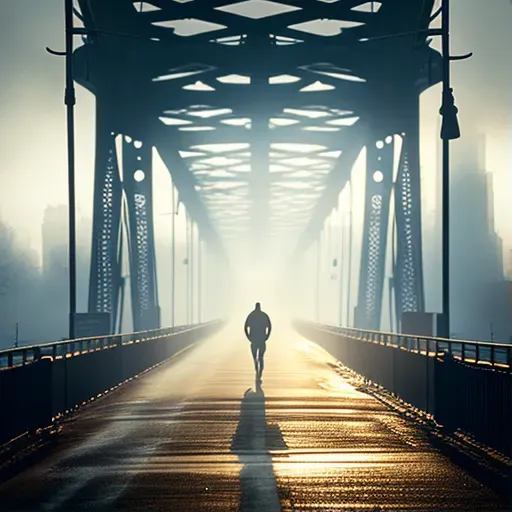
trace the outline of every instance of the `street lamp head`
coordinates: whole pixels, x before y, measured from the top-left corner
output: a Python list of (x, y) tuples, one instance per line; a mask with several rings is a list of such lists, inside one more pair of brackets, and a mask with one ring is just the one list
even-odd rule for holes
[(452, 140), (460, 138), (461, 134), (457, 115), (458, 113), (458, 108), (456, 107), (452, 88), (449, 88), (443, 96), (443, 103), (440, 112), (442, 118), (441, 135), (441, 139), (446, 140)]

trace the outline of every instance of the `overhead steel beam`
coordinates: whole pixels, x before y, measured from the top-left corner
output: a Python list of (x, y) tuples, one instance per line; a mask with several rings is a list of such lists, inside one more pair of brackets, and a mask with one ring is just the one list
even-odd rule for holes
[(349, 133), (343, 142), (342, 149), (342, 153), (338, 158), (335, 165), (326, 180), (324, 192), (318, 200), (315, 209), (305, 230), (298, 241), (296, 252), (297, 256), (309, 248), (319, 235), (322, 229), (325, 220), (336, 206), (338, 202), (339, 195), (350, 178), (350, 174), (353, 166), (358, 156), (364, 147), (367, 134), (367, 128), (365, 124), (359, 122), (351, 128)]
[[(362, 119), (385, 119), (390, 125), (404, 89), (415, 87), (418, 91), (438, 81), (437, 53), (428, 48), (428, 16), (434, 0), (384, 1), (379, 13), (363, 13), (349, 9), (361, 4), (361, 0), (348, 0), (330, 4), (318, 2), (313, 6), (309, 0), (282, 0), (288, 5), (299, 7), (296, 11), (262, 20), (254, 20), (219, 11), (214, 8), (233, 4), (232, 0), (196, 0), (193, 4), (153, 0), (163, 11), (137, 12), (132, 2), (113, 3), (102, 0), (79, 0), (91, 15), (85, 25), (92, 30), (89, 43), (75, 52), (77, 77), (81, 84), (109, 101), (116, 115), (114, 131), (136, 134), (142, 140), (148, 130), (140, 124), (142, 115), (152, 119), (152, 135), (161, 154), (168, 152), (167, 163), (182, 197), (186, 197), (190, 213), (214, 233), (201, 198), (198, 183), (177, 151), (201, 144), (218, 144), (234, 142), (250, 143), (252, 129), (222, 127), (216, 119), (194, 119), (190, 114), (191, 106), (207, 104), (232, 111), (231, 117), (248, 117), (253, 119), (253, 130), (262, 132), (263, 123), (258, 127), (257, 117), (285, 116), (284, 108), (304, 109), (309, 105), (326, 105), (353, 112)], [(344, 149), (333, 171), (325, 180), (325, 189), (299, 245), (308, 245), (333, 207), (363, 144), (353, 135), (360, 129), (356, 126), (330, 133), (278, 128), (271, 130), (272, 142), (316, 143), (327, 147), (326, 151)], [(328, 38), (289, 29), (290, 25), (318, 13), (325, 18), (364, 20), (368, 23)], [(182, 19), (193, 16), (227, 25), (226, 29), (182, 38), (174, 29), (154, 26), (150, 23), (160, 20)], [(217, 78), (234, 73), (249, 76), (274, 76), (280, 74), (291, 74), (301, 77), (301, 82), (266, 87), (261, 93), (251, 94), (253, 87), (221, 83)], [(199, 62), (207, 72), (195, 76), (216, 88), (209, 92), (183, 90), (186, 80), (151, 81), (156, 77), (190, 67), (190, 62)], [(163, 110), (180, 110), (178, 115), (192, 121), (195, 125), (214, 126), (215, 130), (204, 132), (168, 129), (157, 121)], [(289, 46), (244, 44), (253, 37), (268, 38), (269, 33), (294, 37), (303, 42)], [(300, 92), (301, 87), (317, 80), (337, 86), (334, 91)], [(367, 78), (368, 83), (358, 83), (327, 76), (325, 71)], [(236, 46), (219, 45), (215, 38), (241, 34), (241, 44)], [(376, 44), (360, 39), (385, 37), (386, 41)], [(395, 132), (400, 132), (399, 122), (393, 122)], [(319, 55), (328, 64), (319, 66)], [(204, 189), (204, 198), (215, 192)], [(399, 38), (386, 36), (403, 33)]]
[[(198, 145), (242, 143), (250, 144), (251, 140), (250, 132), (243, 133), (240, 129), (229, 127), (216, 130), (202, 131), (181, 131), (173, 129), (167, 131), (169, 134), (168, 140), (176, 139), (172, 133), (178, 133), (179, 141), (179, 148), (183, 149)], [(322, 145), (327, 147), (326, 151), (330, 151), (337, 150), (342, 143), (339, 135), (344, 133), (345, 128), (339, 132), (326, 132), (302, 131), (288, 132), (283, 130), (282, 134), (278, 128), (271, 132), (272, 137), (271, 144), (281, 143), (312, 144)], [(162, 125), (164, 132), (167, 128)]]
[(199, 185), (195, 177), (181, 157), (178, 150), (174, 148), (172, 142), (162, 135), (161, 130), (156, 130), (152, 140), (162, 160), (166, 166), (178, 191), (179, 201), (186, 207), (190, 217), (197, 225), (201, 233), (201, 238), (213, 248), (222, 258), (227, 259), (222, 243), (218, 234), (213, 226), (208, 212), (198, 193), (197, 189)]
[[(283, 26), (286, 36), (293, 32), (296, 38), (306, 37), (310, 34), (302, 34), (298, 31), (295, 32), (287, 27), (309, 21), (311, 20), (311, 11), (307, 9), (299, 9), (283, 13), (278, 16), (269, 16), (264, 23), (256, 27), (253, 19), (244, 17), (225, 11), (215, 10), (208, 6), (202, 14), (207, 21), (228, 27), (233, 26), (235, 31), (232, 35), (243, 34), (253, 34), (258, 30), (262, 35), (266, 35), (278, 32), (283, 34)], [(201, 16), (199, 7), (193, 4), (171, 2), (165, 5), (164, 10), (141, 13), (140, 17), (149, 24), (167, 21), (171, 18), (181, 19)], [(372, 21), (373, 13), (344, 9), (342, 14), (338, 11), (337, 15), (342, 15), (344, 20), (362, 24)], [(319, 4), (315, 8), (315, 15), (319, 18), (328, 18), (333, 16), (332, 6)], [(226, 33), (231, 31), (221, 28), (218, 33), (212, 32), (208, 38), (230, 36)]]

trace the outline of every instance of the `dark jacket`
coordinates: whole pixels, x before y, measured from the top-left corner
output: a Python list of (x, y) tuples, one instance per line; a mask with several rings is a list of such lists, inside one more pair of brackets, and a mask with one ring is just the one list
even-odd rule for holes
[(272, 327), (269, 316), (261, 310), (253, 310), (248, 316), (245, 323), (244, 330), (247, 337), (251, 342), (264, 342), (269, 338)]

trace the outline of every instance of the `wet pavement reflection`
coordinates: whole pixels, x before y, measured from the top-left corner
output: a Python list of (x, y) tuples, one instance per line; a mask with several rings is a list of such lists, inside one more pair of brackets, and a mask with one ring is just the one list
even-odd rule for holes
[(52, 455), (0, 486), (0, 509), (8, 511), (202, 511), (243, 512), (369, 510), (489, 510), (501, 508), (496, 496), (431, 446), (425, 434), (371, 397), (355, 389), (333, 369), (334, 360), (320, 348), (290, 332), (273, 335), (268, 348), (262, 387), (253, 385), (254, 371), (248, 345), (242, 334), (225, 331), (92, 405), (66, 424)]

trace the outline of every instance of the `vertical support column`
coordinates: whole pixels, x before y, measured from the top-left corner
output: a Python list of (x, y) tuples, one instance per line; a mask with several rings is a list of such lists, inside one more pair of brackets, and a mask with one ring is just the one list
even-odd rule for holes
[(195, 318), (195, 283), (194, 279), (195, 251), (195, 225), (193, 221), (194, 220), (190, 220), (190, 292), (191, 290), (190, 297), (191, 325), (194, 324)]
[(321, 263), (321, 233), (317, 241), (316, 262), (316, 274), (315, 279), (316, 279), (315, 302), (315, 319), (316, 323), (320, 323), (320, 285)]
[(172, 257), (172, 266), (171, 270), (172, 274), (171, 289), (171, 326), (175, 328), (175, 300), (176, 278), (176, 240), (175, 231), (176, 223), (177, 207), (175, 199), (175, 186), (173, 182), (172, 187), (172, 239), (171, 243)]
[(349, 208), (348, 231), (348, 246), (347, 250), (348, 254), (348, 258), (347, 287), (347, 293), (346, 316), (346, 327), (352, 327), (355, 322), (351, 322), (350, 315), (351, 311), (350, 307), (352, 302), (352, 286), (351, 288), (352, 280), (352, 245), (353, 223), (353, 207), (352, 180), (349, 183)]
[(198, 323), (200, 324), (202, 321), (202, 241), (200, 235), (198, 237), (198, 295), (197, 293), (198, 299)]
[(133, 325), (135, 331), (158, 328), (160, 323), (156, 283), (156, 265), (153, 224), (152, 185), (152, 148), (147, 144), (125, 137), (123, 143), (123, 180), (128, 207), (130, 238), (129, 236), (130, 254), (130, 264)]
[(395, 210), (397, 233), (397, 252), (395, 273), (395, 302), (397, 326), (400, 330), (402, 313), (407, 312), (423, 312), (425, 307), (424, 300), (424, 294), (422, 242), (421, 199), (419, 133), (419, 101), (417, 97), (406, 117), (408, 121), (405, 131), (402, 135), (403, 142), (395, 191)]
[(340, 231), (339, 235), (340, 239), (340, 249), (337, 254), (338, 260), (338, 268), (339, 281), (338, 292), (339, 296), (338, 313), (338, 324), (341, 328), (343, 325), (343, 311), (345, 304), (343, 294), (344, 296), (344, 266), (345, 256), (347, 252), (347, 246), (345, 232), (346, 232), (345, 225), (345, 217), (342, 213), (340, 208)]
[(186, 231), (186, 255), (185, 259), (186, 265), (186, 323), (189, 326), (191, 322), (190, 319), (190, 266), (191, 262), (190, 253), (190, 220), (187, 211), (185, 215)]
[(111, 317), (111, 333), (115, 328), (118, 311), (119, 290), (121, 285), (121, 270), (118, 258), (120, 236), (122, 188), (117, 159), (114, 133), (110, 129), (100, 102), (98, 102), (96, 117), (96, 144), (94, 190), (93, 219), (92, 247), (90, 271), (88, 309), (89, 313), (109, 313)]
[(389, 136), (384, 140), (380, 140), (367, 147), (365, 212), (361, 261), (358, 296), (355, 321), (356, 327), (374, 330), (378, 330), (380, 326), (385, 269), (389, 214), (390, 197), (392, 186), (393, 176), (394, 144), (393, 137)]

